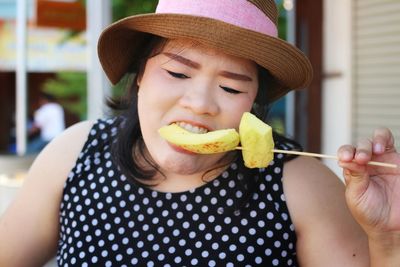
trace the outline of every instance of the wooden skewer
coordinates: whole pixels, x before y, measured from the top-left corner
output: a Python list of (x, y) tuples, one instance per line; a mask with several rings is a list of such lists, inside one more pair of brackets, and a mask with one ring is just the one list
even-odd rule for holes
[[(289, 154), (296, 155), (309, 156), (314, 157), (331, 159), (338, 160), (338, 158), (337, 156), (322, 154), (306, 152), (299, 151), (274, 149), (272, 151), (275, 153)], [(393, 168), (399, 168), (399, 166), (395, 164), (381, 162), (371, 161), (370, 161), (366, 164), (371, 165), (384, 167)], [(243, 150), (243, 148), (242, 147), (238, 147), (235, 149)]]

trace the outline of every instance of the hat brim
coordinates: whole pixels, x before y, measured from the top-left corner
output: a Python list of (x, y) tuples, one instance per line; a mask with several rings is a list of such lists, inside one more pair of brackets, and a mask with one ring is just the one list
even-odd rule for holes
[(143, 33), (157, 35), (168, 39), (185, 38), (195, 40), (205, 45), (219, 49), (228, 54), (252, 60), (269, 71), (275, 80), (272, 85), (268, 86), (267, 95), (269, 102), (277, 99), (291, 90), (306, 88), (312, 80), (312, 67), (306, 56), (297, 48), (281, 39), (238, 27), (224, 22), (204, 17), (176, 14), (145, 14), (128, 17), (112, 24), (104, 30), (99, 39), (98, 46), (98, 55), (103, 68), (110, 81), (115, 84), (123, 77), (139, 53), (143, 52), (143, 46), (148, 42)]

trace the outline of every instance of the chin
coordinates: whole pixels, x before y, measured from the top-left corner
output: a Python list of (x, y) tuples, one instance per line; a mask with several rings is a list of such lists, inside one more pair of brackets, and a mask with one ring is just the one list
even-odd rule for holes
[(179, 157), (176, 157), (170, 156), (165, 158), (165, 159), (158, 162), (159, 165), (162, 170), (168, 173), (174, 173), (182, 175), (191, 175), (196, 173), (199, 172), (199, 167), (196, 159), (189, 159), (187, 156), (183, 158)]

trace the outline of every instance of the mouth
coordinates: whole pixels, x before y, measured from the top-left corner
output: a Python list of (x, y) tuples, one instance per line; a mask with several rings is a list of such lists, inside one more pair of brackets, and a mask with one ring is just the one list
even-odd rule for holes
[(170, 143), (168, 143), (171, 148), (176, 151), (180, 153), (183, 153), (189, 155), (197, 155), (199, 154), (185, 149), (174, 144)]
[(200, 134), (204, 134), (210, 131), (207, 128), (195, 125), (185, 122), (175, 122), (175, 124), (184, 129), (192, 133)]

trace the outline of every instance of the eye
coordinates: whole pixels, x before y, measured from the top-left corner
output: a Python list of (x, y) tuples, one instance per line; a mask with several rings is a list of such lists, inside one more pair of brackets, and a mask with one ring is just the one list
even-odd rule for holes
[(219, 87), (221, 88), (225, 91), (231, 94), (239, 94), (243, 92), (227, 87), (223, 86), (222, 86)]
[(185, 79), (190, 78), (184, 74), (180, 73), (178, 73), (170, 71), (167, 70), (167, 71), (172, 77), (180, 79)]

